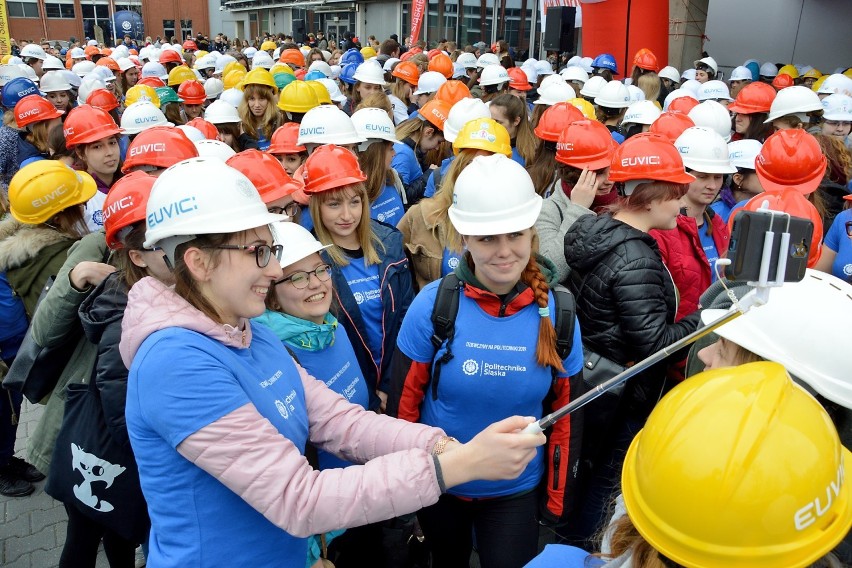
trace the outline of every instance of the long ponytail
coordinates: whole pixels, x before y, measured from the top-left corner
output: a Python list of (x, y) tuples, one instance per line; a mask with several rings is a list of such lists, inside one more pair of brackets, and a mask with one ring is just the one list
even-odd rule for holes
[(563, 373), (564, 368), (556, 348), (556, 331), (549, 315), (549, 288), (535, 258), (535, 254), (531, 254), (529, 261), (521, 276), (521, 280), (533, 290), (538, 307), (541, 314), (538, 338), (536, 349), (536, 358), (539, 365), (546, 367), (552, 367)]

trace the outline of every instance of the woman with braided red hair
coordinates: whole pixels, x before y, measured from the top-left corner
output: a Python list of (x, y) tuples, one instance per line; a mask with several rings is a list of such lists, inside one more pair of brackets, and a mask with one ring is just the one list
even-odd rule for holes
[[(400, 418), (444, 428), (447, 434), (462, 441), (471, 439), (482, 425), (513, 414), (541, 417), (547, 399), (557, 408), (582, 393), (582, 349), (579, 327), (573, 314), (556, 318), (566, 304), (559, 302), (549, 288), (555, 271), (552, 262), (536, 254), (537, 238), (534, 226), (543, 202), (526, 170), (503, 154), (475, 157), (456, 179), (448, 218), (461, 237), (466, 252), (451, 275), (425, 286), (410, 306), (398, 335), (387, 412)], [(570, 480), (579, 460), (579, 413), (555, 424), (547, 449), (543, 448), (517, 479), (503, 482), (477, 482), (460, 485), (417, 514), (426, 537), (431, 543), (435, 566), (467, 566), (474, 533), (482, 567), (509, 567), (525, 565), (536, 554), (538, 543), (538, 488), (546, 471), (548, 481), (547, 510), (541, 512), (555, 521), (565, 516), (575, 495)], [(431, 341), (435, 332), (431, 318), (445, 284), (454, 284), (451, 294), (458, 298), (454, 329), (437, 348)], [(558, 351), (555, 323), (565, 321), (575, 324), (559, 335), (566, 348)]]

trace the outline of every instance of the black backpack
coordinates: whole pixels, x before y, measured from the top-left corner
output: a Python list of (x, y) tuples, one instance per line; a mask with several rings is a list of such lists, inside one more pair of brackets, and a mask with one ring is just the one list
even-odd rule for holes
[[(452, 344), (455, 329), (454, 325), (459, 306), (459, 296), (462, 292), (463, 284), (455, 273), (450, 273), (442, 278), (436, 295), (431, 318), (433, 326), (433, 334), (430, 339), (437, 352), (446, 341), (446, 352), (433, 362), (431, 383), (432, 399), (437, 401), (441, 366), (453, 359)], [(563, 286), (557, 285), (550, 289), (554, 295), (556, 315), (555, 322), (557, 352), (562, 361), (570, 354), (573, 345), (574, 326), (576, 305), (573, 294)], [(552, 374), (556, 376), (557, 371), (554, 367)]]

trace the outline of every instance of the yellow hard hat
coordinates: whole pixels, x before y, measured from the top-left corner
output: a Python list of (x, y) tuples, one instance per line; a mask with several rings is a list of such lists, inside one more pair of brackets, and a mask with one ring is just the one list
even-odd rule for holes
[(622, 471), (622, 489), (628, 516), (645, 541), (666, 557), (685, 567), (720, 568), (792, 568), (808, 566), (834, 548), (845, 536), (852, 525), (852, 494), (850, 490), (850, 452), (843, 447), (829, 415), (813, 397), (791, 380), (782, 366), (770, 361), (707, 371), (680, 384), (659, 402), (629, 447)]
[(823, 74), (818, 70), (812, 68), (801, 76), (803, 78), (812, 78), (816, 79), (821, 78)]
[(795, 66), (791, 65), (792, 64), (787, 64), (782, 67), (778, 72), (778, 74), (786, 74), (794, 79), (799, 78), (799, 73)]
[(583, 113), (584, 117), (590, 120), (596, 120), (596, 113), (593, 105), (588, 101), (582, 98), (578, 98), (569, 99), (567, 102), (579, 109)]
[(202, 57), (209, 55), (209, 52), (204, 50), (199, 50), (194, 52), (194, 55), (199, 59)]
[(815, 81), (811, 87), (811, 88), (814, 92), (818, 92), (818, 91), (821, 87), (824, 81), (827, 79), (828, 75), (822, 75)]
[(477, 149), (495, 153), (503, 154), (511, 158), (512, 153), (511, 140), (508, 131), (501, 124), (490, 118), (480, 118), (466, 122), (462, 127), (453, 143), (453, 150), (456, 155), (463, 149)]
[(35, 225), (47, 222), (55, 215), (72, 206), (84, 203), (93, 197), (98, 190), (93, 178), (86, 172), (73, 170), (60, 161), (50, 160), (40, 160), (31, 163), (18, 170), (9, 183), (8, 194), (10, 210), (13, 217), (21, 223)]
[(225, 90), (232, 88), (238, 88), (242, 89), (242, 80), (246, 77), (247, 73), (244, 69), (234, 69), (228, 73), (223, 76), (223, 82)]
[(315, 80), (307, 81), (305, 83), (312, 88), (314, 92), (317, 97), (319, 104), (332, 104), (332, 99), (331, 101), (330, 95), (326, 87), (320, 82)]
[(247, 73), (244, 77), (242, 82), (244, 86), (251, 84), (264, 85), (273, 88), (275, 93), (277, 93), (278, 89), (270, 72), (264, 68), (260, 67), (256, 67)]
[(280, 73), (284, 73), (295, 76), (293, 69), (289, 65), (282, 63), (275, 63), (270, 70), (270, 73), (274, 76)]
[(844, 71), (843, 75), (849, 78), (852, 78), (852, 68), (849, 68)]
[(185, 81), (192, 80), (197, 80), (197, 77), (192, 70), (184, 65), (179, 65), (171, 70), (168, 75), (168, 86), (175, 86), (179, 85)]
[(272, 50), (274, 51), (277, 47), (276, 43), (272, 41), (267, 40), (262, 43), (260, 49), (263, 51)]
[(377, 56), (377, 54), (374, 48), (370, 46), (365, 47), (361, 48), (360, 52), (366, 61), (367, 60)]
[(11, 53), (6, 55), (4, 55), (0, 60), (0, 64), (4, 64), (4, 65), (8, 64), (12, 57)]
[(278, 108), (283, 111), (298, 113), (305, 113), (320, 104), (314, 89), (306, 81), (294, 81), (285, 87), (282, 91), (277, 104)]
[(246, 68), (240, 62), (236, 61), (232, 61), (224, 66), (222, 73), (223, 77), (233, 70), (240, 70), (246, 73)]
[(126, 107), (136, 102), (143, 101), (149, 101), (159, 108), (161, 103), (155, 89), (147, 85), (141, 85), (137, 84), (126, 91), (124, 103)]

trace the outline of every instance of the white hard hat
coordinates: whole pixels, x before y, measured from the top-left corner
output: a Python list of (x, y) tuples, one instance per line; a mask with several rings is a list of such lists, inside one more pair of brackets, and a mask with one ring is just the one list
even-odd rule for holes
[[(202, 234), (233, 233), (256, 228), (276, 222), (286, 220), (284, 216), (269, 213), (257, 190), (245, 175), (220, 160), (200, 157), (185, 160), (171, 166), (162, 173), (152, 187), (146, 206), (146, 218), (148, 222), (144, 247), (149, 249), (155, 246), (162, 248), (173, 264), (175, 257), (175, 247)], [(163, 211), (172, 211), (177, 203), (192, 203), (192, 207), (183, 207), (180, 215), (165, 215)]]
[(753, 77), (750, 70), (744, 66), (739, 66), (734, 68), (728, 81), (740, 81), (744, 80), (751, 81)]
[(697, 98), (698, 92), (701, 86), (701, 83), (694, 79), (687, 79), (681, 83), (680, 88), (689, 91)]
[(590, 57), (582, 57), (580, 61), (579, 66), (585, 71), (590, 74), (593, 72), (592, 64), (594, 60)]
[(383, 71), (387, 73), (391, 72), (394, 65), (395, 64), (401, 61), (399, 58), (391, 57), (386, 60), (382, 66)]
[(399, 142), (395, 134), (395, 125), (387, 112), (382, 109), (366, 107), (359, 110), (352, 114), (351, 120), (358, 135), (366, 139), (366, 142), (361, 144), (360, 150), (366, 150), (369, 145), (371, 140), (381, 140), (395, 143)]
[(725, 142), (729, 142), (732, 134), (731, 131), (732, 126), (731, 119), (731, 115), (725, 107), (716, 101), (708, 100), (697, 105), (689, 111), (688, 116), (694, 123), (697, 126), (709, 128), (719, 134)]
[(473, 98), (464, 98), (453, 105), (449, 111), (447, 119), (444, 124), (443, 134), (446, 141), (451, 143), (455, 142), (459, 132), (468, 121), (483, 118), (491, 118), (488, 106), (481, 99)]
[(636, 124), (651, 125), (660, 116), (661, 111), (653, 101), (643, 100), (631, 104), (628, 108), (622, 121), (623, 124)]
[(244, 92), (236, 88), (232, 88), (230, 89), (226, 89), (219, 97), (218, 101), (222, 101), (227, 103), (236, 108), (237, 108), (244, 97)]
[(760, 66), (759, 73), (760, 76), (769, 77), (776, 77), (778, 73), (778, 67), (773, 63), (769, 62), (765, 62)]
[(72, 72), (73, 72), (80, 77), (83, 77), (93, 70), (96, 66), (96, 64), (90, 61), (86, 60), (77, 63), (72, 66)]
[(671, 66), (667, 66), (660, 70), (658, 74), (660, 78), (664, 78), (672, 81), (675, 83), (679, 83), (681, 78), (679, 71), (675, 67)]
[(164, 81), (168, 81), (168, 73), (163, 65), (158, 62), (150, 61), (143, 65), (141, 72), (141, 77), (155, 77)]
[(545, 76), (542, 80), (539, 88), (549, 85), (555, 84), (562, 85), (567, 85), (565, 78), (558, 74), (552, 74)]
[(718, 65), (714, 58), (708, 56), (694, 61), (694, 65), (697, 67), (699, 64), (703, 64), (711, 68), (714, 74), (718, 72)]
[(236, 154), (232, 147), (222, 141), (213, 139), (205, 139), (203, 140), (195, 141), (194, 143), (200, 158), (214, 158), (226, 162), (228, 159)]
[(249, 59), (254, 57), (258, 50), (255, 48), (250, 46), (244, 49), (243, 50), (243, 54)]
[(730, 92), (727, 84), (719, 80), (711, 80), (704, 83), (698, 88), (697, 97), (698, 101), (723, 99), (730, 101), (734, 100), (730, 96)]
[(831, 75), (825, 79), (817, 92), (819, 94), (833, 94), (838, 93), (852, 96), (852, 78), (846, 77), (845, 75), (837, 73)]
[(567, 62), (566, 65), (569, 66), (579, 66), (581, 61), (581, 57), (577, 55), (574, 55), (576, 56), (572, 56)]
[(597, 97), (600, 91), (607, 83), (606, 79), (601, 76), (597, 75), (589, 78), (581, 89), (580, 94), (581, 95), (588, 98), (592, 98)]
[(550, 62), (546, 60), (538, 60), (535, 66), (537, 72), (539, 76), (544, 75), (550, 75), (554, 74), (552, 66)]
[(149, 52), (148, 55), (148, 60), (151, 61), (158, 62), (161, 54), (163, 50), (155, 47), (152, 47)]
[(532, 85), (537, 83), (538, 79), (538, 73), (535, 65), (524, 65), (520, 68), (526, 75), (529, 83)]
[(418, 80), (417, 89), (412, 93), (413, 95), (430, 94), (436, 92), (447, 80), (443, 74), (432, 71), (428, 71), (421, 74)]
[(688, 69), (686, 69), (681, 75), (681, 79), (684, 80), (695, 80), (696, 76), (696, 69), (692, 68)]
[(41, 68), (45, 71), (52, 70), (60, 70), (65, 68), (63, 62), (58, 58), (48, 54)]
[(118, 46), (112, 49), (111, 57), (116, 60), (121, 58), (125, 58), (129, 55), (129, 51), (123, 44), (119, 44)]
[(126, 135), (132, 135), (137, 134), (151, 127), (158, 126), (175, 126), (168, 121), (161, 110), (151, 102), (146, 100), (141, 100), (128, 106), (121, 115), (121, 127)]
[(827, 120), (842, 121), (852, 121), (852, 97), (844, 94), (833, 94), (822, 99), (821, 103), (824, 110), (823, 118)]
[(611, 108), (627, 108), (631, 103), (630, 93), (628, 87), (619, 81), (610, 81), (602, 87), (594, 100), (596, 105)]
[(44, 93), (64, 91), (70, 91), (73, 87), (59, 71), (49, 71), (42, 76), (39, 88)]
[(86, 57), (83, 49), (79, 47), (75, 47), (71, 49), (71, 59), (81, 59)]
[(252, 57), (252, 68), (256, 68), (260, 67), (268, 70), (272, 67), (273, 63), (272, 57), (265, 51), (257, 51)]
[(630, 95), (630, 102), (632, 103), (646, 100), (645, 93), (638, 87), (631, 84), (626, 86)]
[(330, 78), (321, 78), (316, 80), (325, 86), (327, 90), (332, 101), (339, 104), (344, 102), (347, 100), (346, 96), (341, 93), (338, 83), (334, 80)]
[(98, 43), (98, 41), (94, 39), (91, 39), (87, 41), (87, 46), (92, 46), (97, 47)]
[(134, 62), (127, 57), (123, 57), (116, 60), (117, 65), (118, 64), (120, 72), (124, 72), (132, 68), (136, 67)]
[(241, 120), (236, 108), (232, 105), (222, 100), (216, 100), (205, 109), (204, 116), (205, 120), (215, 125), (230, 123), (239, 123)]
[(330, 66), (332, 74), (330, 78), (334, 80), (338, 79), (342, 70), (342, 66), (336, 64)]
[(726, 141), (715, 131), (705, 127), (698, 126), (688, 128), (676, 139), (675, 144), (683, 161), (684, 167), (697, 172), (713, 174), (726, 174), (735, 173), (736, 169), (731, 165)]
[(45, 51), (37, 44), (29, 43), (21, 49), (20, 54), (21, 59), (31, 58), (35, 58), (43, 61), (47, 59), (47, 55)]
[(220, 79), (211, 77), (204, 82), (204, 87), (207, 100), (208, 99), (215, 99), (223, 93), (224, 89), (224, 82)]
[(81, 84), (82, 80), (79, 76), (72, 72), (71, 70), (64, 69), (56, 72), (61, 74), (70, 85), (75, 89), (79, 88)]
[[(566, 102), (576, 96), (573, 88), (563, 81), (561, 82), (552, 82), (538, 88), (538, 92), (539, 96), (534, 103), (534, 105), (542, 105), (551, 106), (559, 103)], [(555, 75), (553, 77), (559, 77)]]
[(762, 148), (762, 143), (753, 139), (743, 139), (728, 143), (728, 154), (731, 165), (736, 168), (755, 170), (756, 168), (755, 161)]
[(226, 54), (216, 59), (214, 70), (214, 74), (221, 74), (224, 70), (225, 66), (229, 63), (236, 60), (233, 56)]
[(19, 66), (23, 73), (26, 78), (32, 81), (37, 84), (39, 83), (40, 79), (33, 68), (33, 67), (23, 63), (19, 65)]
[(579, 66), (573, 65), (574, 66), (569, 66), (562, 70), (560, 74), (566, 81), (577, 81), (581, 83), (585, 83), (589, 79), (589, 75)]
[(485, 156), (478, 156), (459, 174), (453, 188), (453, 202), (448, 211), (449, 218), (457, 232), (462, 235), (499, 235), (528, 229), (534, 226), (540, 212), (543, 200), (536, 192), (532, 180), (524, 167), (501, 153)]
[(304, 115), (299, 128), (298, 145), (312, 144), (335, 144), (339, 145), (352, 144), (359, 144), (367, 140), (358, 134), (350, 117), (335, 105), (321, 105), (311, 109)]
[(484, 86), (499, 85), (509, 82), (510, 78), (506, 69), (500, 65), (489, 65), (483, 69), (479, 81), (480, 85)]
[(678, 98), (684, 97), (688, 97), (693, 99), (697, 101), (696, 97), (692, 91), (680, 88), (678, 88), (671, 91), (665, 98), (663, 106), (663, 110), (668, 110), (671, 102)]
[[(807, 269), (803, 281), (789, 282), (773, 290), (771, 301), (751, 309), (739, 317), (717, 328), (716, 334), (766, 359), (780, 363), (794, 376), (811, 387), (822, 396), (846, 408), (852, 408), (852, 383), (850, 379), (847, 348), (848, 340), (847, 324), (852, 316), (852, 285), (830, 274)], [(703, 310), (702, 322), (709, 323), (720, 317), (727, 310)]]
[(110, 69), (105, 66), (97, 66), (86, 76), (97, 76), (106, 83), (111, 82), (116, 80), (116, 76)]
[(24, 72), (16, 65), (11, 65), (5, 64), (0, 66), (0, 87), (5, 85), (9, 81), (15, 78), (24, 77)]
[(496, 54), (486, 52), (481, 55), (477, 60), (477, 67), (482, 68), (492, 65), (500, 65), (500, 62)]
[(98, 89), (106, 89), (106, 83), (97, 76), (87, 76), (81, 81), (81, 85), (78, 89), (78, 104), (86, 104), (89, 94)]
[(211, 69), (215, 69), (215, 58), (209, 55), (207, 55), (197, 59), (193, 67), (198, 70)]
[(323, 245), (306, 229), (297, 223), (289, 222), (277, 222), (270, 225), (273, 237), (275, 243), (283, 245), (283, 251), (279, 266), (286, 268), (307, 257), (334, 245)]
[(185, 124), (181, 125), (178, 125), (177, 128), (183, 131), (183, 132), (190, 141), (195, 142), (206, 139), (206, 136), (198, 129), (192, 126)]
[(363, 63), (359, 64), (353, 76), (356, 81), (363, 83), (384, 86), (386, 83), (383, 69), (377, 62), (370, 60)]
[(801, 86), (791, 86), (778, 92), (771, 104), (769, 115), (763, 124), (770, 124), (775, 120), (784, 116), (792, 114), (796, 114), (801, 121), (805, 124), (809, 123), (808, 112), (823, 111), (823, 106), (818, 95), (809, 88)]
[(453, 68), (452, 79), (467, 79), (467, 71), (465, 67), (457, 62), (453, 62)]
[(308, 71), (317, 71), (321, 73), (327, 77), (325, 78), (332, 78), (332, 70), (330, 65), (324, 61), (314, 61), (309, 65)]
[(477, 60), (476, 56), (472, 53), (467, 52), (463, 52), (457, 58), (456, 62), (462, 65), (467, 69), (477, 68)]

